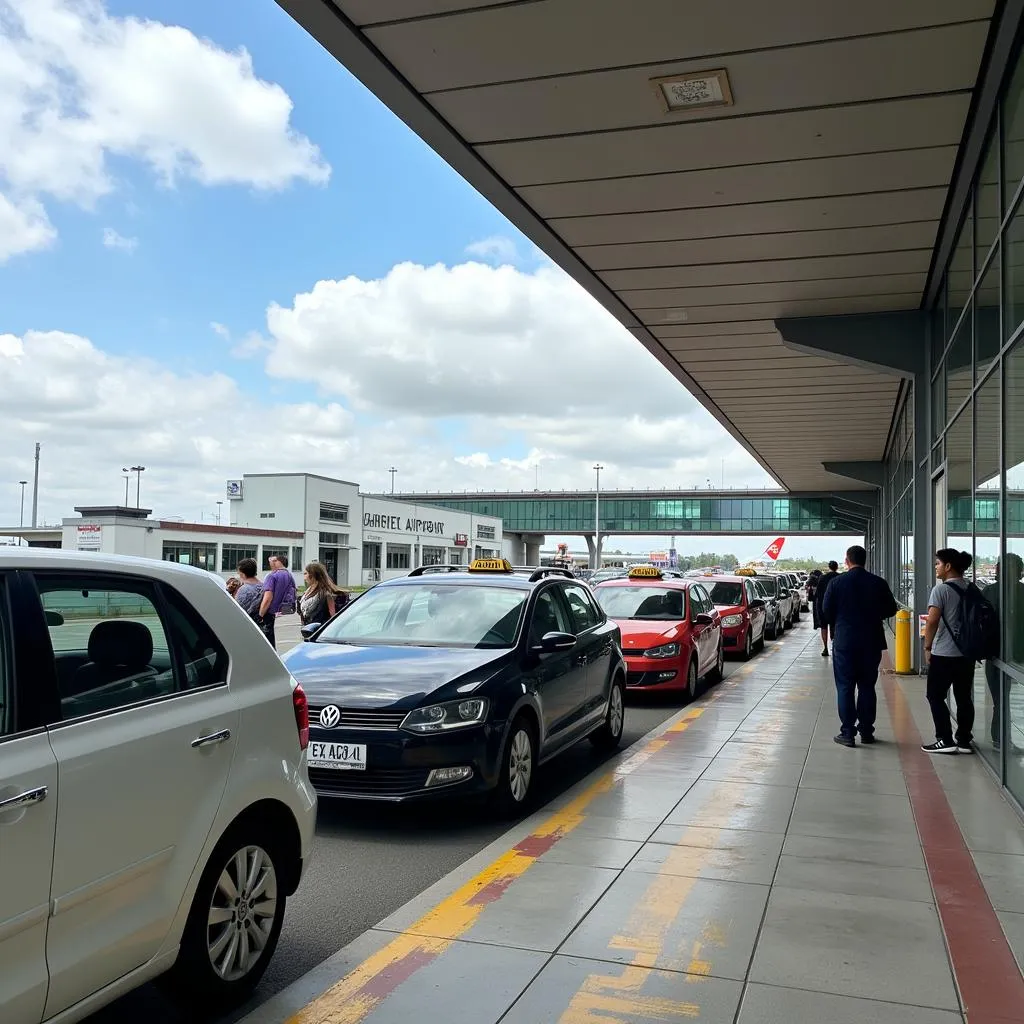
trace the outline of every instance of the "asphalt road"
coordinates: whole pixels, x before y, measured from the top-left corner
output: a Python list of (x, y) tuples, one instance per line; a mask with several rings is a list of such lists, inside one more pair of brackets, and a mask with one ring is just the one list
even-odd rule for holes
[[(279, 946), (252, 1003), (232, 1016), (209, 1019), (228, 1024), (294, 981), (502, 835), (509, 827), (476, 803), (442, 803), (419, 806), (322, 801), (320, 807), (314, 859), (297, 893), (289, 900)], [(88, 1024), (205, 1024), (192, 1007), (186, 1012), (175, 1007), (155, 985), (147, 985), (87, 1019)], [(550, 800), (596, 769), (605, 758), (584, 741), (538, 770), (537, 807)], [(680, 709), (679, 701), (629, 694), (622, 749), (633, 744)], [(735, 670), (735, 663), (727, 663), (726, 675)], [(279, 648), (286, 645), (279, 626)]]

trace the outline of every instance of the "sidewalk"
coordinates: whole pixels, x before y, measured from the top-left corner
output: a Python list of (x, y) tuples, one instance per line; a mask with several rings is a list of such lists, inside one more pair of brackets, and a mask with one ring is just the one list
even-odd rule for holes
[(917, 749), (929, 721), (921, 679), (888, 677), (879, 687), (878, 745), (851, 750), (832, 743), (837, 728), (830, 666), (805, 626), (742, 668), (695, 706), (544, 809), (246, 1018), (247, 1024), (399, 1024), (417, 1018), (449, 1024), (593, 1024), (695, 1021), (721, 1024), (1021, 1024), (1024, 1008), (1024, 827), (975, 756), (933, 760)]

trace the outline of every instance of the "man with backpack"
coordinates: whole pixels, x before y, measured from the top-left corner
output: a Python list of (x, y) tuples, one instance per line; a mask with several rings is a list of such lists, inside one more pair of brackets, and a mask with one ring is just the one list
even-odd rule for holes
[[(924, 641), (925, 656), (928, 666), (926, 693), (934, 722), (936, 741), (922, 746), (923, 751), (933, 754), (973, 754), (973, 729), (975, 714), (973, 695), (975, 664), (999, 653), (999, 624), (995, 608), (974, 584), (963, 578), (974, 560), (969, 553), (945, 547), (935, 553), (935, 571), (938, 582), (931, 592)], [(951, 688), (956, 705), (957, 727), (954, 735), (947, 700)]]

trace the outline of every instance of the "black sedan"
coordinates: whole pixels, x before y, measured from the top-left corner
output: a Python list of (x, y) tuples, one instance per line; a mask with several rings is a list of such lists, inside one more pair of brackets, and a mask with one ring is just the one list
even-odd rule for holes
[(604, 749), (618, 746), (623, 732), (625, 671), (619, 628), (606, 618), (587, 587), (559, 568), (518, 571), (502, 560), (479, 560), (468, 567), (431, 567), (379, 584), (286, 654), (283, 661), (306, 692), (310, 706), (311, 731), (308, 760), (310, 778), (320, 796), (399, 801), (438, 795), (496, 790), (502, 809), (513, 813), (527, 804), (538, 765), (586, 736)]

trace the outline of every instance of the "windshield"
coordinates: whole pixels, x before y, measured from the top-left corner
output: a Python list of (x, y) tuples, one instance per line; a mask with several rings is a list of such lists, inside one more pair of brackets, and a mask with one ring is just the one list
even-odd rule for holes
[(595, 583), (618, 578), (624, 578), (627, 574), (625, 570), (612, 570), (608, 571), (603, 571), (595, 572), (590, 578), (589, 582)]
[(756, 579), (760, 586), (764, 589), (768, 596), (776, 596), (777, 592), (777, 581), (775, 577), (763, 576), (758, 576)]
[(742, 604), (742, 585), (737, 582), (720, 581), (713, 584), (710, 590), (711, 601), (716, 605), (727, 606), (738, 606)]
[(508, 648), (514, 646), (528, 591), (509, 588), (437, 583), (424, 585), (381, 586), (367, 592), (348, 609), (330, 622), (317, 637), (317, 642), (349, 643), (356, 645), (394, 645), (479, 648)]
[(632, 585), (605, 586), (595, 589), (594, 595), (608, 617), (614, 619), (635, 619), (677, 621), (684, 618), (684, 595), (683, 590)]

